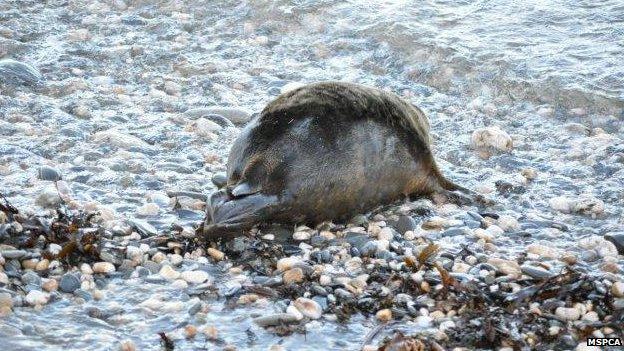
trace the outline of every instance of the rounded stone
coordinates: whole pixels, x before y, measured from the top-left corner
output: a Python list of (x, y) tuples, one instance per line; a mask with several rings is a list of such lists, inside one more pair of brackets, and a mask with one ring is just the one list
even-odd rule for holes
[(116, 271), (115, 267), (112, 263), (108, 262), (97, 262), (93, 264), (93, 272), (96, 273), (102, 273), (106, 274), (111, 273)]
[(194, 270), (196, 271), (186, 271), (181, 273), (180, 277), (184, 280), (189, 283), (196, 284), (200, 284), (208, 280), (209, 280), (210, 277), (208, 273), (204, 271), (198, 270)]
[(320, 305), (315, 301), (311, 299), (301, 297), (294, 300), (293, 304), (303, 315), (311, 319), (319, 319), (322, 314), (322, 309)]
[(68, 293), (72, 293), (76, 290), (80, 288), (81, 284), (80, 280), (75, 274), (69, 273), (65, 273), (61, 278), (59, 284), (59, 289), (63, 292)]

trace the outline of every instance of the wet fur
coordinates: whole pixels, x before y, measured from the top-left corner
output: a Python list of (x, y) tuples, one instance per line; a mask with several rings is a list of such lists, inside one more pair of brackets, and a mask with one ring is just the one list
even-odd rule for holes
[[(282, 95), (267, 105), (258, 117), (244, 129), (232, 148), (228, 161), (227, 194), (232, 199), (232, 192), (242, 192), (241, 197), (254, 195), (263, 204), (262, 213), (250, 215), (243, 227), (255, 221), (304, 222), (314, 223), (330, 219), (342, 219), (359, 212), (365, 212), (378, 205), (388, 203), (409, 195), (427, 195), (432, 193), (462, 189), (442, 176), (431, 153), (428, 120), (421, 110), (391, 93), (355, 84), (339, 82), (324, 82), (305, 86)], [(266, 206), (266, 195), (278, 198), (277, 206)], [(213, 215), (213, 220), (228, 222), (228, 213), (220, 217)], [(223, 194), (219, 201), (228, 201)], [(237, 213), (237, 218), (245, 217)]]

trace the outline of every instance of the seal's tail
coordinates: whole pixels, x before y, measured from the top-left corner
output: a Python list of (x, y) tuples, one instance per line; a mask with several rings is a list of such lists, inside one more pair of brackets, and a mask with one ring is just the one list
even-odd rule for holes
[[(459, 185), (445, 177), (441, 172), (434, 160), (431, 166), (432, 171), (431, 175), (435, 180), (437, 190), (435, 192), (442, 194), (457, 202), (467, 204), (476, 202), (485, 205), (491, 204), (494, 202), (481, 195), (474, 191), (463, 186)], [(455, 192), (461, 192), (463, 195), (459, 194)]]

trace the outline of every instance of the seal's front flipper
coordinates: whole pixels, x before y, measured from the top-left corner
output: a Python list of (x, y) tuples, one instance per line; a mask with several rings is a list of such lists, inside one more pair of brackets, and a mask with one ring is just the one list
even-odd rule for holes
[(210, 198), (207, 210), (207, 214), (204, 226), (204, 235), (208, 238), (224, 237), (242, 234), (244, 231), (252, 228), (254, 224), (263, 221), (274, 212), (277, 205), (279, 204), (277, 196), (259, 193), (238, 197), (234, 197), (226, 190), (221, 190), (212, 194)]
[(255, 189), (247, 182), (242, 182), (244, 183), (240, 183), (233, 188), (231, 190), (231, 194), (235, 197), (240, 197), (250, 195), (257, 193), (260, 189)]

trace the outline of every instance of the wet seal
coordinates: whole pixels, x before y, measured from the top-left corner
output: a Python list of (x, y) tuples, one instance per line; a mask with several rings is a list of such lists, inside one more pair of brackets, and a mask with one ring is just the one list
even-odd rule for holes
[(472, 201), (479, 197), (475, 193), (450, 181), (442, 175), (432, 155), (428, 120), (421, 110), (392, 93), (356, 84), (340, 82), (320, 82), (295, 89), (281, 95), (267, 105), (243, 130), (232, 146), (227, 163), (227, 182), (218, 182), (222, 188), (210, 196), (206, 219), (200, 230), (207, 239), (239, 235), (259, 223), (302, 223), (315, 224), (327, 220), (342, 220), (405, 197), (443, 195), (455, 202)]

